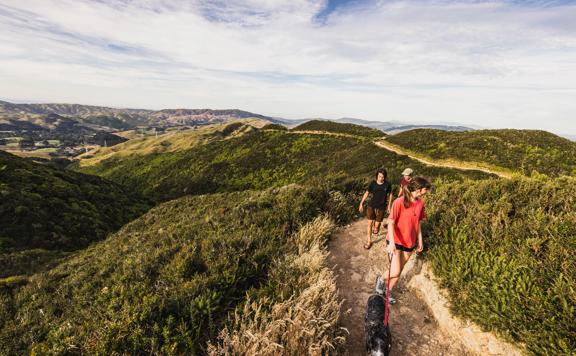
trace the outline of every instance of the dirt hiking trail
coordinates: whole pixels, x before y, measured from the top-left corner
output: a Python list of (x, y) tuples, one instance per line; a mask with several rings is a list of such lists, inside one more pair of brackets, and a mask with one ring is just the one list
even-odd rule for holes
[(405, 155), (424, 164), (431, 166), (460, 169), (463, 170), (475, 170), (496, 175), (502, 178), (510, 179), (512, 175), (509, 173), (495, 170), (480, 166), (477, 162), (461, 162), (442, 160), (434, 160), (418, 155), (409, 152), (396, 145), (395, 145), (383, 140), (374, 141), (375, 145), (400, 155)]
[[(352, 224), (338, 229), (333, 235), (329, 243), (330, 257), (330, 262), (334, 267), (340, 296), (344, 299), (342, 311), (342, 324), (349, 332), (345, 349), (347, 355), (366, 355), (364, 333), (364, 319), (366, 303), (373, 291), (377, 274), (387, 276), (388, 264), (385, 249), (385, 242), (382, 237), (378, 238), (370, 250), (363, 249), (363, 245), (366, 238), (366, 220), (362, 219)], [(405, 355), (470, 355), (461, 343), (442, 332), (427, 306), (416, 290), (406, 288), (406, 278), (402, 278), (394, 291), (398, 302), (390, 307), (390, 315), (389, 320), (393, 338), (392, 355), (396, 356)], [(410, 263), (414, 263), (416, 255), (412, 255)], [(410, 278), (409, 274), (405, 277)]]

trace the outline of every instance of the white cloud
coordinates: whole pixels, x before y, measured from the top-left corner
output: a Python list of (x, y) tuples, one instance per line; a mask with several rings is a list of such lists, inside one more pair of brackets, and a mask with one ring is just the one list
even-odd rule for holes
[(576, 18), (576, 6), (516, 6), (503, 1), (368, 1), (362, 6), (349, 6), (334, 12), (322, 23), (315, 17), (327, 5), (326, 1), (298, 0), (293, 1), (259, 0), (201, 1), (151, 0), (132, 2), (73, 0), (0, 0), (0, 96), (23, 99), (156, 108), (175, 107), (241, 108), (264, 114), (292, 117), (333, 117), (351, 116), (378, 120), (451, 121), (497, 127), (541, 128), (557, 132), (576, 133), (576, 125), (569, 120), (576, 111), (572, 98), (576, 91), (576, 26), (571, 19)]

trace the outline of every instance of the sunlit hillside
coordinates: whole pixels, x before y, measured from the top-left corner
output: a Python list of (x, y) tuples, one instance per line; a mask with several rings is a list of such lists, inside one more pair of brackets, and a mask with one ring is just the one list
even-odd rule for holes
[(120, 160), (135, 155), (145, 155), (186, 150), (201, 144), (222, 139), (235, 137), (251, 131), (255, 128), (262, 127), (268, 123), (260, 120), (255, 119), (253, 120), (240, 120), (235, 123), (227, 125), (208, 125), (186, 130), (173, 130), (158, 135), (152, 134), (143, 135), (135, 131), (123, 132), (122, 136), (130, 139), (129, 141), (110, 147), (100, 147), (87, 153), (78, 156), (79, 161), (78, 166), (83, 167), (93, 166), (105, 160)]
[(546, 131), (505, 129), (499, 130), (484, 130), (461, 132), (454, 132), (426, 129), (418, 129), (404, 132), (387, 137), (387, 141), (400, 146), (405, 149), (436, 159), (453, 159), (484, 163), (529, 175), (534, 171), (552, 176), (569, 175), (576, 175), (576, 142), (555, 135)]
[(332, 184), (369, 179), (378, 167), (387, 167), (391, 181), (397, 184), (402, 170), (410, 166), (418, 174), (427, 175), (433, 178), (460, 179), (467, 177), (485, 178), (490, 175), (476, 171), (467, 172), (439, 167), (428, 167), (405, 156), (401, 156), (376, 146), (369, 140), (354, 137), (277, 131), (255, 131), (227, 140), (217, 140), (180, 151), (133, 156), (128, 159), (111, 157), (95, 165), (78, 167), (81, 172), (96, 174), (132, 188), (155, 199), (165, 200), (188, 194), (199, 194), (250, 189), (262, 189), (294, 183)]

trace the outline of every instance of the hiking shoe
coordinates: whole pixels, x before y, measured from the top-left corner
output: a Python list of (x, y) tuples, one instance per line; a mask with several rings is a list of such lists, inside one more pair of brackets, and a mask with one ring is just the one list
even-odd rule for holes
[(393, 297), (392, 293), (390, 293), (389, 298), (388, 300), (390, 305), (396, 304), (397, 301), (396, 298)]

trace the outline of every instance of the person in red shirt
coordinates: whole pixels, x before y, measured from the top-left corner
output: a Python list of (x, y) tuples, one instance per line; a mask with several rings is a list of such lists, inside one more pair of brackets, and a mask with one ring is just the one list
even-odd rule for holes
[(403, 189), (412, 179), (413, 170), (411, 168), (407, 168), (402, 172), (402, 176), (400, 182), (400, 187), (398, 195), (398, 197), (401, 197), (403, 194)]
[[(408, 184), (403, 187), (403, 195), (395, 200), (392, 205), (391, 212), (388, 222), (387, 250), (389, 254), (393, 254), (390, 270), (390, 292), (396, 284), (405, 265), (409, 259), (413, 251), (421, 252), (423, 249), (423, 243), (421, 227), (421, 221), (425, 219), (424, 202), (421, 198), (428, 193), (431, 188), (431, 184), (426, 178), (420, 177), (414, 177)], [(391, 304), (395, 304), (395, 299), (391, 296), (389, 300)]]

